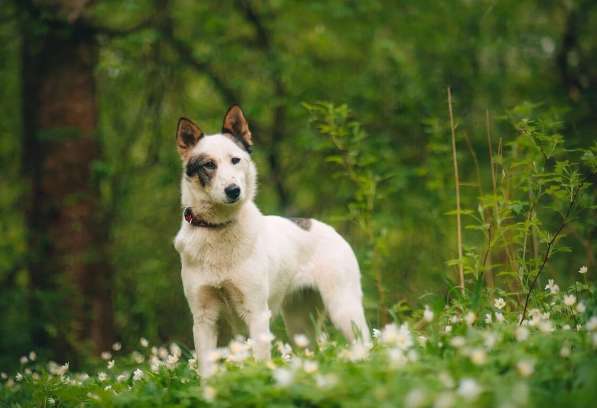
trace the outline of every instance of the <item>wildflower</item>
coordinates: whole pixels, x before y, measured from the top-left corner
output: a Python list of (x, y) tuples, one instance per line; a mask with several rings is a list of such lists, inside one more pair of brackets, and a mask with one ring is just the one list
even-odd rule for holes
[(167, 359), (166, 360), (166, 367), (171, 370), (175, 368), (179, 360), (179, 357), (175, 355), (168, 355)]
[(483, 334), (484, 340), (484, 344), (487, 349), (491, 349), (494, 347), (498, 340), (498, 335), (492, 332), (487, 332)]
[(137, 351), (133, 351), (131, 354), (131, 356), (134, 362), (138, 364), (140, 364), (144, 362), (145, 358), (142, 354)]
[(565, 358), (570, 356), (571, 352), (570, 347), (567, 345), (563, 345), (560, 351), (560, 356)]
[(430, 306), (425, 305), (425, 308), (423, 314), (423, 318), (426, 322), (430, 322), (432, 321), (434, 317), (434, 313), (433, 312), (429, 307)]
[(578, 272), (580, 274), (586, 274), (588, 271), (588, 267), (586, 266), (581, 266)]
[(460, 395), (465, 399), (470, 401), (474, 400), (478, 397), (481, 392), (481, 388), (474, 379), (466, 378), (461, 380), (459, 387), (457, 391), (459, 395)]
[(102, 359), (107, 361), (112, 359), (112, 354), (110, 352), (106, 351), (102, 352), (101, 355), (100, 355)]
[(8, 376), (5, 372), (1, 372), (0, 374), (0, 378), (4, 380), (5, 380), (9, 377)]
[(306, 373), (311, 374), (317, 371), (318, 371), (318, 364), (316, 361), (308, 360), (303, 363), (303, 369)]
[(114, 360), (110, 360), (109, 362), (108, 360), (107, 367), (108, 369), (112, 369), (114, 367), (115, 363), (115, 361)]
[(386, 325), (382, 332), (381, 337), (381, 341), (386, 344), (395, 346), (403, 350), (407, 350), (408, 348), (412, 347), (413, 343), (412, 337), (409, 329), (406, 323), (402, 324), (399, 328), (396, 324), (392, 324)]
[(455, 385), (453, 378), (451, 377), (449, 373), (445, 372), (440, 372), (438, 377), (441, 383), (447, 388), (453, 388)]
[(345, 351), (345, 355), (349, 360), (354, 362), (363, 360), (368, 357), (369, 351), (367, 347), (363, 344), (359, 342), (354, 342), (350, 349)]
[(273, 376), (278, 386), (285, 387), (292, 383), (294, 378), (294, 374), (291, 370), (283, 368), (278, 368), (273, 371)]
[(157, 351), (157, 355), (158, 355), (160, 359), (164, 360), (167, 359), (167, 358), (169, 354), (168, 350), (164, 347), (159, 347)]
[(412, 350), (409, 350), (407, 354), (408, 360), (412, 362), (416, 362), (418, 359), (418, 354), (415, 350), (411, 349)]
[(486, 362), (487, 358), (487, 356), (484, 350), (480, 348), (475, 348), (477, 349), (473, 349), (470, 353), (470, 358), (474, 365), (482, 365)]
[(103, 382), (107, 380), (108, 378), (107, 374), (104, 372), (99, 372), (98, 375), (98, 380), (101, 382)]
[(147, 348), (149, 344), (148, 340), (146, 338), (142, 337), (141, 337), (139, 341), (140, 341), (140, 345), (145, 348)]
[(112, 346), (112, 350), (116, 351), (120, 351), (122, 348), (122, 344), (119, 342), (115, 342)]
[(434, 401), (433, 408), (450, 408), (454, 406), (454, 397), (452, 393), (448, 392), (441, 392)]
[(124, 372), (117, 376), (117, 381), (119, 382), (123, 382), (129, 379), (129, 373), (125, 371), (126, 372)]
[(499, 310), (503, 309), (505, 307), (506, 303), (503, 298), (499, 297), (501, 298), (496, 298), (494, 301), (494, 306)]
[(205, 386), (202, 393), (203, 399), (209, 402), (210, 402), (216, 399), (217, 393), (216, 389), (210, 386)]
[(420, 346), (425, 347), (427, 343), (428, 339), (426, 336), (421, 335), (417, 337), (417, 340)]
[(569, 331), (571, 329), (570, 325), (566, 324), (562, 326), (562, 330), (567, 331)]
[(450, 345), (455, 348), (460, 348), (464, 346), (465, 345), (465, 341), (464, 337), (460, 336), (454, 336), (450, 341)]
[(377, 339), (378, 338), (380, 337), (381, 333), (381, 331), (379, 329), (375, 328), (373, 329), (372, 330), (372, 337)]
[(23, 376), (19, 371), (15, 376), (16, 381), (21, 381), (23, 380)]
[(534, 365), (532, 361), (528, 360), (523, 360), (519, 362), (518, 362), (516, 366), (518, 371), (520, 375), (524, 377), (528, 377), (533, 374), (534, 370)]
[(152, 372), (159, 372), (162, 362), (160, 360), (157, 356), (152, 356), (150, 360), (150, 368)]
[(549, 320), (541, 320), (538, 326), (540, 331), (547, 333), (553, 332), (555, 329), (552, 322)]
[(56, 403), (55, 399), (54, 399), (50, 397), (47, 401), (49, 405), (53, 405), (51, 406), (55, 405), (55, 401)]
[(446, 325), (444, 330), (446, 334), (447, 334), (451, 333), (452, 329), (452, 326), (450, 325)]
[(112, 385), (110, 384), (111, 385), (106, 385), (104, 388), (105, 391), (108, 391), (112, 389)]
[(425, 394), (423, 390), (419, 389), (413, 389), (406, 395), (405, 400), (405, 406), (409, 408), (417, 408), (423, 406), (425, 402)]
[(69, 364), (68, 362), (63, 365), (56, 367), (54, 374), (58, 375), (59, 376), (64, 376), (68, 370), (69, 368)]
[(170, 349), (170, 353), (178, 358), (180, 358), (182, 354), (182, 351), (180, 347), (175, 343), (171, 343), (169, 349)]
[(585, 312), (586, 310), (586, 305), (582, 302), (578, 302), (576, 306), (576, 312), (580, 313), (581, 314)]
[(298, 334), (294, 336), (294, 341), (297, 346), (303, 349), (307, 347), (309, 344), (309, 340), (306, 335), (302, 334)]
[(559, 291), (559, 286), (556, 284), (555, 283), (553, 279), (549, 279), (548, 282), (548, 283), (545, 288), (547, 290), (553, 295), (557, 294)]
[(525, 327), (517, 327), (515, 333), (516, 340), (519, 342), (522, 342), (527, 340), (529, 335), (529, 330)]
[(461, 319), (460, 318), (459, 316), (455, 315), (454, 315), (450, 317), (450, 323), (455, 324), (459, 323)]
[(29, 360), (32, 361), (32, 362), (36, 360), (37, 356), (37, 354), (33, 351), (32, 350), (29, 354)]
[(573, 306), (576, 302), (576, 296), (572, 294), (570, 295), (565, 295), (564, 298), (564, 304), (567, 306)]
[(485, 317), (484, 322), (488, 325), (492, 323), (492, 315), (490, 313), (486, 313), (488, 314), (485, 314)]
[(496, 322), (500, 323), (504, 322), (504, 317), (502, 313), (500, 312), (495, 312), (495, 316)]
[(27, 364), (28, 363), (28, 359), (27, 356), (22, 356), (20, 359), (20, 364), (23, 365)]
[(596, 331), (597, 329), (597, 316), (593, 316), (587, 321), (586, 326), (587, 331)]
[(474, 312), (470, 311), (466, 314), (465, 319), (466, 322), (469, 326), (473, 325), (476, 320), (476, 316)]
[(318, 375), (315, 377), (316, 383), (319, 388), (327, 388), (336, 385), (337, 381), (338, 381), (337, 377), (333, 374), (328, 374), (326, 375)]

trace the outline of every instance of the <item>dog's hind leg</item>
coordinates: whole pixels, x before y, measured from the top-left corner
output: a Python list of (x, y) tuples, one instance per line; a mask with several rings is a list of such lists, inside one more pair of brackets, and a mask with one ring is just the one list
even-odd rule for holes
[(341, 331), (348, 341), (352, 342), (356, 340), (362, 341), (367, 344), (370, 340), (369, 330), (365, 318), (362, 303), (362, 296), (359, 291), (342, 288), (338, 288), (322, 292), (322, 298), (331, 320), (335, 327)]
[(310, 288), (302, 288), (289, 295), (282, 308), (282, 314), (287, 333), (291, 341), (294, 342), (295, 335), (304, 334), (313, 342), (317, 333), (319, 327), (325, 318), (323, 305), (320, 294), (317, 290)]

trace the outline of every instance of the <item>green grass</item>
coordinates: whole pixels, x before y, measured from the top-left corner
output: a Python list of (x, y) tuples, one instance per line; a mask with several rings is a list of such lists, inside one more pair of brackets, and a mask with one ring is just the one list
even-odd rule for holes
[(119, 406), (126, 407), (250, 406), (285, 407), (297, 406), (348, 407), (439, 407), (487, 406), (510, 407), (539, 406), (592, 406), (597, 396), (597, 326), (595, 291), (592, 285), (578, 282), (566, 291), (538, 293), (528, 319), (522, 327), (518, 325), (520, 307), (513, 297), (507, 298), (504, 306), (482, 296), (474, 308), (468, 303), (473, 296), (455, 300), (441, 310), (413, 311), (408, 319), (375, 332), (376, 337), (370, 349), (357, 345), (346, 345), (339, 339), (320, 339), (316, 344), (284, 350), (281, 342), (274, 342), (274, 359), (268, 363), (256, 363), (249, 354), (247, 342), (238, 341), (213, 357), (221, 357), (218, 373), (207, 381), (201, 381), (194, 372), (195, 361), (190, 353), (175, 345), (164, 347), (133, 345), (126, 351), (115, 351), (92, 372), (74, 373), (54, 363), (24, 360), (19, 372), (3, 378), (0, 390), (2, 406), (21, 407)]

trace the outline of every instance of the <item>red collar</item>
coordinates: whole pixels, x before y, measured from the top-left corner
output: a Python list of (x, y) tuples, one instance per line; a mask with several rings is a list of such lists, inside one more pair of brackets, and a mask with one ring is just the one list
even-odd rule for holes
[(191, 207), (184, 207), (183, 214), (184, 220), (188, 223), (193, 226), (199, 227), (216, 229), (218, 228), (222, 228), (232, 223), (232, 220), (229, 220), (222, 223), (211, 223), (207, 221), (197, 217), (193, 213)]

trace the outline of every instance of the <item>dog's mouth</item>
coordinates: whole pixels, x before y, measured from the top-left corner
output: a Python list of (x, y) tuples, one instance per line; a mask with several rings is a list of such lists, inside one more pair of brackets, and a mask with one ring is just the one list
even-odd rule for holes
[(223, 203), (227, 205), (232, 205), (238, 203), (240, 201), (240, 197), (236, 198), (232, 198), (234, 199), (229, 198)]

